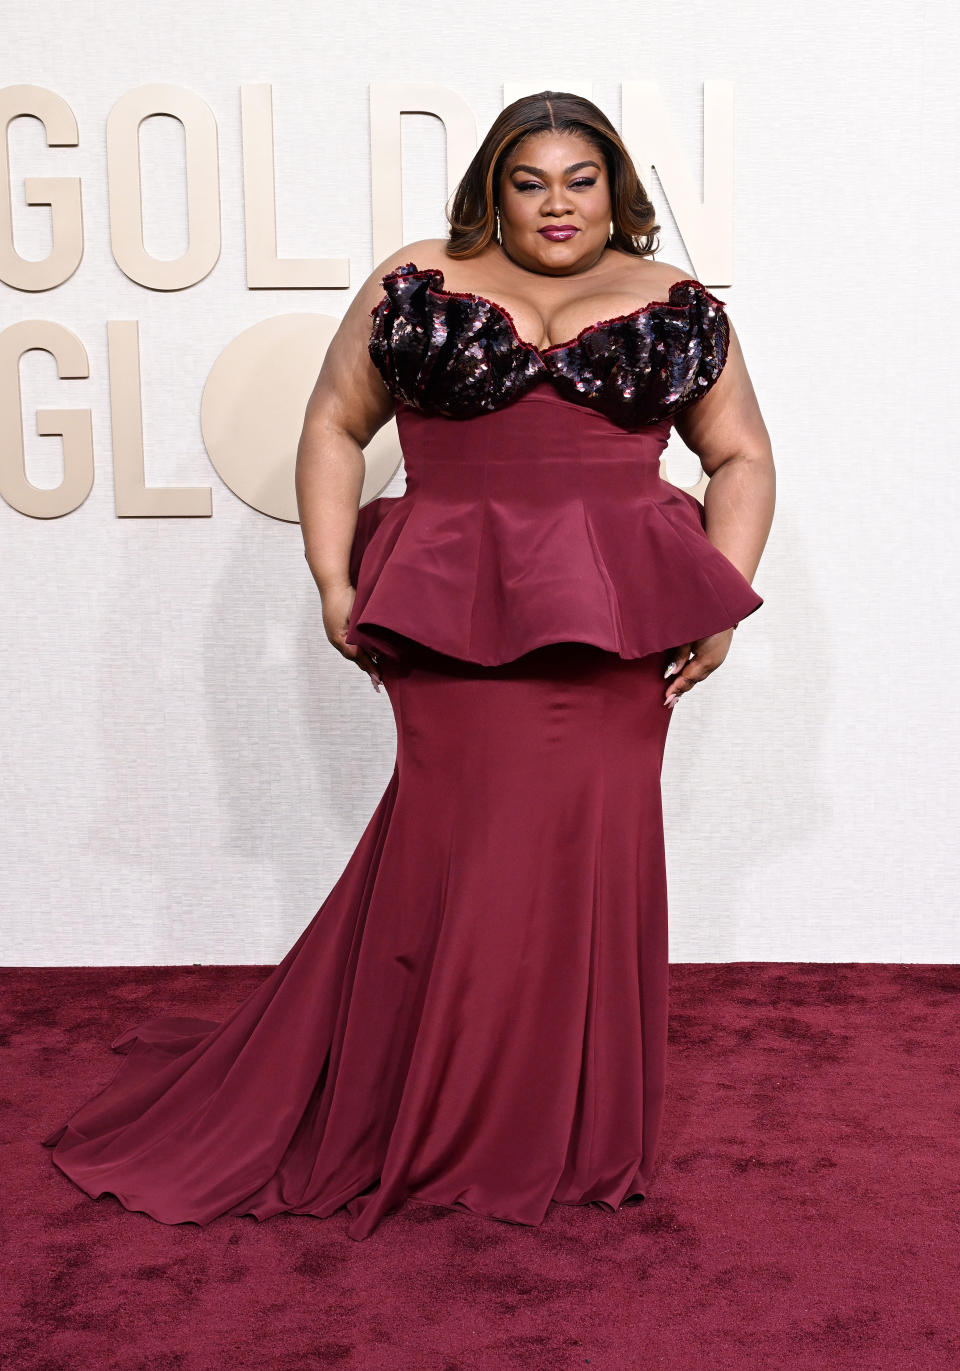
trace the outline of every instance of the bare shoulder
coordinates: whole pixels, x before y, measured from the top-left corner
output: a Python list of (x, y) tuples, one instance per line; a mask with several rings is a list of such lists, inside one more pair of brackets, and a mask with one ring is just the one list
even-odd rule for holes
[(402, 265), (412, 263), (421, 270), (442, 265), (447, 259), (446, 244), (447, 240), (443, 238), (428, 238), (407, 243), (385, 258), (375, 267), (369, 279), (380, 283), (382, 277)]
[(691, 279), (690, 271), (667, 262), (656, 261), (650, 258), (617, 250), (615, 264), (611, 262), (607, 279), (612, 287), (641, 301), (666, 301), (672, 286), (681, 281)]
[(646, 258), (643, 263), (644, 278), (651, 286), (655, 292), (667, 293), (672, 286), (680, 281), (692, 279), (690, 271), (666, 262), (657, 262)]
[(383, 277), (402, 265), (413, 263), (420, 269), (436, 266), (444, 260), (446, 240), (441, 238), (419, 240), (405, 244), (377, 263), (359, 289), (351, 305), (351, 310), (360, 315), (369, 314), (383, 296)]

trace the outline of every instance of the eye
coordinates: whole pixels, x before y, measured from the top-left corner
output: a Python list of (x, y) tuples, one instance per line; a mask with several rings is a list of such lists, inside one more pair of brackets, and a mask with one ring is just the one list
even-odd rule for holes
[[(514, 188), (520, 191), (525, 191), (529, 189), (542, 189), (540, 183), (533, 181), (526, 181), (522, 183), (514, 183)], [(579, 178), (570, 184), (575, 187), (591, 186), (596, 184), (596, 178), (584, 177), (586, 178)]]

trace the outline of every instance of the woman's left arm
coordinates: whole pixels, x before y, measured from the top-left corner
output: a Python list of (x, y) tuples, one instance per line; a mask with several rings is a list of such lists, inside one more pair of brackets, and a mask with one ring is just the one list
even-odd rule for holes
[[(705, 395), (679, 414), (673, 424), (685, 444), (696, 454), (709, 479), (704, 500), (704, 527), (707, 537), (750, 582), (755, 574), (772, 524), (776, 479), (771, 444), (736, 334), (731, 323), (727, 356), (719, 377)], [(735, 630), (730, 628), (693, 643), (682, 644), (671, 653), (666, 675), (670, 677), (663, 703), (672, 709), (684, 693), (708, 678), (725, 659)]]
[(705, 531), (710, 540), (750, 582), (755, 575), (771, 528), (775, 503), (776, 478), (771, 443), (735, 330), (731, 322), (727, 357), (720, 375), (707, 394), (679, 414), (673, 424), (682, 440), (698, 457), (704, 471), (709, 478), (704, 499)]

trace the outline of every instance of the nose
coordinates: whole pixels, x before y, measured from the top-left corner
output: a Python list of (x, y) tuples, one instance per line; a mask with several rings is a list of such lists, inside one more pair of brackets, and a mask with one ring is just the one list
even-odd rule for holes
[(542, 208), (545, 215), (551, 217), (570, 214), (572, 211), (572, 206), (564, 201), (563, 196), (555, 194), (549, 198)]

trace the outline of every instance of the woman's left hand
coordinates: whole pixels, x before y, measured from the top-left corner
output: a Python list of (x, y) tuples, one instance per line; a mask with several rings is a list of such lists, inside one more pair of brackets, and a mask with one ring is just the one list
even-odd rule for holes
[(674, 708), (680, 697), (709, 676), (725, 659), (732, 641), (734, 629), (731, 628), (683, 645), (669, 653), (667, 669), (664, 674), (670, 678), (663, 704), (668, 708)]

